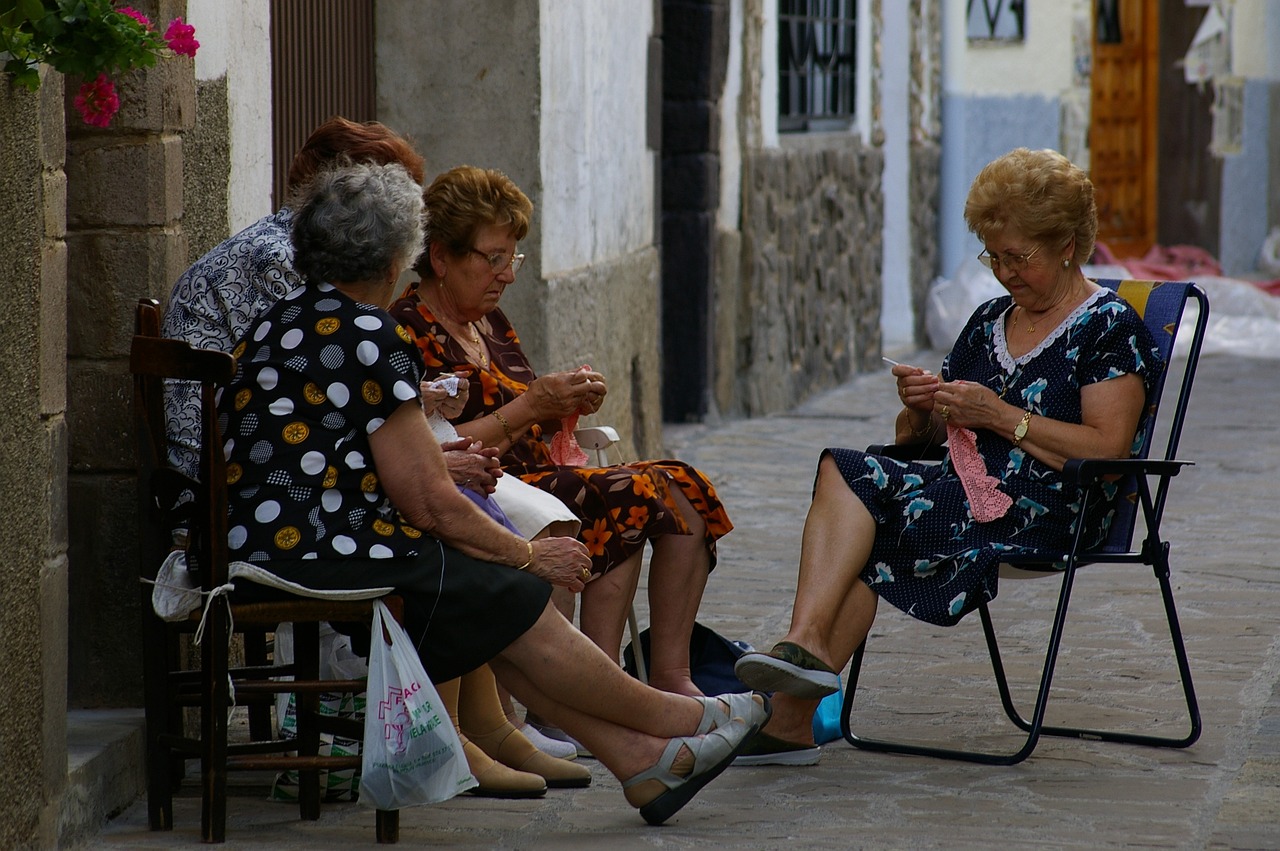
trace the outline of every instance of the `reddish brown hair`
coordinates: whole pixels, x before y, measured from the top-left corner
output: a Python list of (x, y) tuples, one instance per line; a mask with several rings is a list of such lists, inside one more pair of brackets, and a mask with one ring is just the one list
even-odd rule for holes
[(414, 149), (410, 142), (378, 121), (354, 122), (337, 115), (322, 124), (314, 131), (293, 159), (288, 176), (288, 187), (291, 192), (308, 182), (323, 169), (343, 157), (353, 162), (383, 165), (399, 162), (419, 185), (425, 181), (425, 161)]

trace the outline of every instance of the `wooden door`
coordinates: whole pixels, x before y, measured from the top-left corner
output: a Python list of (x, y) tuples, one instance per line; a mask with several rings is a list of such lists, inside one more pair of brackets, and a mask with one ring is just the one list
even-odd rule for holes
[(1142, 256), (1155, 241), (1157, 228), (1157, 148), (1156, 144), (1159, 40), (1157, 3), (1147, 0), (1094, 0), (1095, 20), (1091, 90), (1090, 175), (1095, 187), (1100, 219), (1098, 236), (1119, 257)]

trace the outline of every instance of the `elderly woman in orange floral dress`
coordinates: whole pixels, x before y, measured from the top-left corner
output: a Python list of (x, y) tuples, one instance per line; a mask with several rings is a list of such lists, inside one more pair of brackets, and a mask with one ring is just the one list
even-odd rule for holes
[[(590, 550), (593, 577), (582, 592), (580, 628), (616, 661), (646, 541), (654, 545), (648, 582), (651, 622), (650, 682), (656, 687), (677, 693), (700, 694), (690, 677), (689, 642), (701, 597), (716, 557), (716, 540), (733, 528), (708, 479), (697, 470), (677, 460), (645, 461), (605, 468), (560, 466), (554, 463), (545, 438), (559, 431), (565, 418), (597, 412), (608, 390), (603, 375), (586, 368), (537, 376), (532, 369), (514, 330), (497, 303), (524, 260), (516, 245), (528, 230), (533, 205), (521, 190), (501, 172), (462, 165), (439, 176), (425, 192), (430, 224), (426, 250), (416, 268), (422, 277), (390, 311), (413, 335), (429, 369), (466, 375), (471, 385), (466, 410), (453, 421), (460, 434), (501, 449), (503, 470), (560, 498), (582, 521), (581, 539)], [(563, 612), (573, 614), (572, 595), (558, 600)]]

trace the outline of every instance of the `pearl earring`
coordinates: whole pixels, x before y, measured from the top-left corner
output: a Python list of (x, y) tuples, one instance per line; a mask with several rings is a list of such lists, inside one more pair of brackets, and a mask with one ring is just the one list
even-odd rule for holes
[(1071, 263), (1069, 258), (1064, 258), (1062, 261), (1062, 268), (1066, 269), (1070, 268)]

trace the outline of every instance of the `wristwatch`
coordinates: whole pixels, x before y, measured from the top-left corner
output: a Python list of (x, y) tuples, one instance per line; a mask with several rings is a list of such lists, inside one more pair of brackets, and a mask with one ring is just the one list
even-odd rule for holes
[(1033, 415), (1031, 411), (1027, 410), (1016, 427), (1013, 432), (1013, 446), (1018, 447), (1023, 438), (1027, 435), (1029, 423)]

